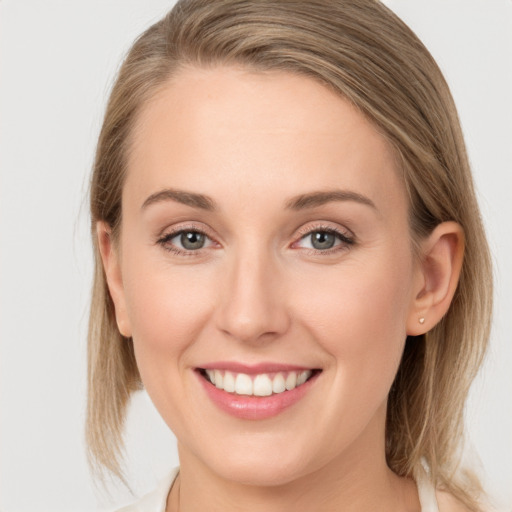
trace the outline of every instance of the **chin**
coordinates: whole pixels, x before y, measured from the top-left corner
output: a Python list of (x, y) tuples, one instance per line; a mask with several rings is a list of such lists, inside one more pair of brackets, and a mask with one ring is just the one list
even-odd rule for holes
[[(214, 473), (223, 479), (245, 485), (260, 487), (269, 487), (285, 485), (309, 473), (315, 465), (299, 446), (290, 444), (289, 448), (282, 442), (276, 444), (275, 440), (264, 444), (256, 443), (251, 447), (247, 444), (239, 449), (232, 442), (229, 448), (218, 445), (213, 453), (202, 453), (202, 462)], [(294, 437), (291, 432), (288, 437)]]
[(227, 480), (245, 485), (259, 487), (276, 487), (288, 484), (300, 477), (308, 471), (306, 467), (303, 472), (300, 471), (301, 467), (296, 461), (294, 464), (289, 463), (285, 463), (281, 460), (261, 460), (257, 461), (238, 458), (231, 464), (229, 460), (220, 467), (211, 468), (218, 474)]

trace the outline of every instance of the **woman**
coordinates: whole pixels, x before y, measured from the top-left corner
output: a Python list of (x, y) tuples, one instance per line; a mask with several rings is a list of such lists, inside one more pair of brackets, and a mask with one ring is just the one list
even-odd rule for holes
[(96, 253), (96, 273), (90, 323), (88, 441), (95, 461), (118, 476), (123, 418), (129, 395), (143, 384), (158, 411), (177, 437), (181, 471), (132, 510), (290, 510), (299, 506), (305, 510), (482, 510), (482, 488), (470, 471), (459, 466), (463, 407), (470, 384), (482, 360), (488, 337), (492, 293), (490, 261), (457, 116), (447, 85), (429, 53), (405, 25), (381, 4), (372, 0), (296, 2), (184, 0), (136, 41), (124, 64), (112, 92), (99, 141), (91, 190), (92, 227)]

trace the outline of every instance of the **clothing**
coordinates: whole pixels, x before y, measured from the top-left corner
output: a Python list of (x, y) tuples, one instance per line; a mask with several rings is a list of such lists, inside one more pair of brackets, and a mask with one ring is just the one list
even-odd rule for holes
[[(415, 479), (417, 486), (421, 508), (421, 512), (439, 512), (435, 489), (430, 480), (423, 466), (421, 465), (415, 469)], [(165, 512), (165, 507), (162, 511)]]
[[(180, 468), (175, 468), (166, 478), (161, 481), (156, 489), (143, 497), (134, 504), (121, 508), (116, 512), (165, 512), (167, 497)], [(435, 491), (424, 470), (421, 469), (416, 472), (416, 480), (421, 507), (421, 512), (439, 512)]]
[(118, 510), (115, 512), (165, 512), (167, 498), (171, 488), (178, 474), (179, 468), (175, 468), (167, 477), (160, 481), (156, 489), (148, 494), (147, 494), (134, 503)]

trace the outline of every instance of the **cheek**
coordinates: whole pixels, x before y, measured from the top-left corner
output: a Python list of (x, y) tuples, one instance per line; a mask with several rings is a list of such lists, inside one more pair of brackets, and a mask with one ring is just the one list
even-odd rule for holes
[(301, 306), (304, 313), (302, 317), (315, 338), (330, 355), (340, 373), (338, 377), (356, 380), (370, 387), (388, 388), (383, 384), (391, 384), (399, 364), (406, 337), (406, 323), (410, 300), (411, 268), (409, 260), (405, 257), (399, 262), (391, 258), (377, 260), (377, 265), (369, 261), (357, 263), (336, 271), (313, 287), (309, 286)]
[(211, 273), (203, 272), (198, 268), (191, 272), (190, 267), (172, 267), (164, 261), (150, 261), (139, 262), (135, 259), (126, 262), (125, 287), (127, 310), (132, 326), (132, 334), (137, 362), (144, 383), (149, 380), (157, 381), (160, 373), (165, 373), (164, 380), (168, 380), (174, 372), (168, 372), (170, 364), (182, 372), (184, 363), (183, 357), (203, 328), (210, 314), (212, 301), (211, 293), (218, 288), (211, 282)]
[(185, 396), (189, 396), (186, 388), (191, 383), (188, 378), (190, 354), (210, 315), (212, 298), (208, 296), (208, 291), (217, 289), (206, 276), (181, 269), (172, 269), (168, 266), (146, 264), (139, 272), (133, 272), (126, 283), (127, 307), (132, 323), (132, 336), (137, 367), (146, 391), (170, 429), (177, 434), (181, 432), (181, 437), (186, 438), (187, 433), (182, 426), (191, 424), (195, 421), (194, 410), (187, 405)]
[[(324, 396), (325, 406), (317, 417), (317, 423), (334, 426), (329, 433), (333, 446), (346, 446), (350, 439), (355, 439), (379, 412), (385, 409), (385, 403), (400, 362), (406, 338), (406, 320), (410, 293), (407, 266), (387, 266), (383, 272), (383, 267), (367, 263), (361, 266), (355, 265), (324, 280), (325, 286), (310, 287), (302, 302), (303, 318), (307, 329), (331, 360), (326, 373), (331, 383)], [(341, 417), (343, 428), (339, 427)]]

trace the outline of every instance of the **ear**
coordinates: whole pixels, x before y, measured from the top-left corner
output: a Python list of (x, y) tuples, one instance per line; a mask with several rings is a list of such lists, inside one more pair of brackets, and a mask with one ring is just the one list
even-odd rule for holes
[(98, 221), (96, 225), (96, 229), (99, 248), (110, 294), (114, 303), (116, 320), (121, 335), (125, 337), (131, 337), (131, 325), (127, 313), (124, 289), (121, 272), (119, 249), (116, 245), (113, 240), (110, 226), (105, 221)]
[(464, 252), (464, 233), (462, 228), (457, 222), (443, 222), (436, 227), (428, 238), (423, 241), (420, 247), (420, 260), (417, 265), (416, 274), (414, 296), (407, 320), (407, 335), (417, 336), (425, 333), (434, 327), (448, 311), (457, 286), (461, 270)]

